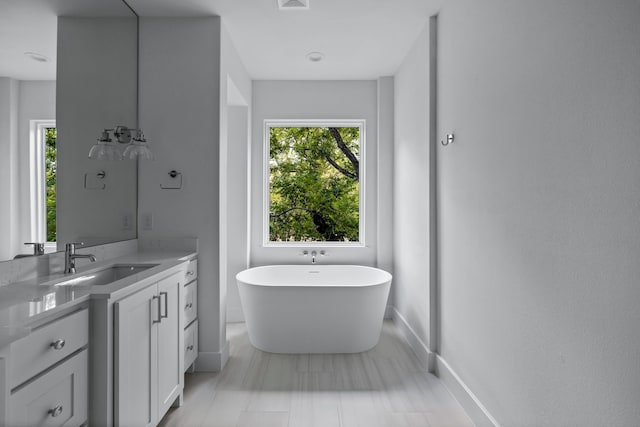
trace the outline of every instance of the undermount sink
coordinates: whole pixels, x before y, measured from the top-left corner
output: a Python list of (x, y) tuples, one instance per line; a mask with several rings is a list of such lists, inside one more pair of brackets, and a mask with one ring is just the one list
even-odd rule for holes
[(66, 280), (57, 284), (57, 286), (99, 286), (106, 285), (129, 276), (136, 274), (159, 265), (157, 264), (140, 264), (130, 265), (118, 264), (113, 266)]

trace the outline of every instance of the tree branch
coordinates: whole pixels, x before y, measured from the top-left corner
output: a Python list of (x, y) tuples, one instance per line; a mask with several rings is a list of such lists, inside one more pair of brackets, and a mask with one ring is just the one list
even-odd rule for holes
[(322, 153), (327, 161), (336, 169), (344, 175), (355, 180), (358, 180), (358, 175), (342, 167), (335, 162), (327, 153), (323, 151)]
[[(328, 129), (335, 140), (338, 146), (353, 166), (355, 174), (355, 179), (358, 180), (359, 178), (359, 161), (344, 142), (337, 128), (333, 127), (329, 127)], [(334, 163), (330, 161), (331, 164), (335, 167)], [(344, 172), (341, 170), (342, 174)]]
[(278, 218), (292, 211), (297, 210), (301, 210), (306, 212), (312, 215), (316, 212), (315, 211), (305, 208), (297, 207), (293, 207), (277, 214), (270, 213), (270, 217), (275, 218), (273, 219)]

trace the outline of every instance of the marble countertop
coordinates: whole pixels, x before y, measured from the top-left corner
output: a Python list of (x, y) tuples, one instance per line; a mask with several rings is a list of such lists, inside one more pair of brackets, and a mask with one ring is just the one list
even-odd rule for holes
[[(108, 298), (119, 299), (144, 288), (158, 279), (157, 274), (168, 275), (181, 271), (184, 262), (195, 258), (198, 253), (186, 251), (154, 251), (150, 250), (81, 266), (74, 275), (60, 273), (5, 285), (0, 287), (0, 348), (29, 334), (32, 329), (46, 319), (54, 318), (56, 314), (67, 311), (82, 303), (95, 298)], [(112, 266), (121, 264), (132, 265), (154, 265), (154, 266), (105, 285), (89, 286), (80, 284), (68, 285), (63, 284), (72, 279), (85, 276)]]

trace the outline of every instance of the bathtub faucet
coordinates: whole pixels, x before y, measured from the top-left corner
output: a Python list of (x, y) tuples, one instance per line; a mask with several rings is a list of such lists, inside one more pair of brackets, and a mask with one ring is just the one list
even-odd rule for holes
[[(311, 256), (312, 264), (316, 264), (316, 258), (318, 255), (322, 256), (326, 256), (326, 252), (323, 250), (319, 251), (319, 254), (317, 251), (313, 250), (310, 254)], [(306, 256), (310, 255), (308, 250), (304, 250), (301, 254), (301, 255)]]
[(319, 253), (315, 250), (311, 252), (312, 262), (312, 264), (316, 264), (316, 258), (318, 255), (323, 256), (327, 255), (325, 254), (327, 253), (323, 250), (322, 249)]

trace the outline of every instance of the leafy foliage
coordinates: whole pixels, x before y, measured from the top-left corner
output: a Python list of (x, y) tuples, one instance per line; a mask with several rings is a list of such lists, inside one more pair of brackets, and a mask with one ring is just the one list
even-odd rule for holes
[(49, 242), (56, 242), (56, 175), (57, 169), (56, 128), (47, 128), (45, 135), (45, 174), (46, 196), (46, 240)]
[(270, 127), (270, 216), (269, 227), (270, 241), (359, 241), (359, 159), (360, 133), (358, 127)]

